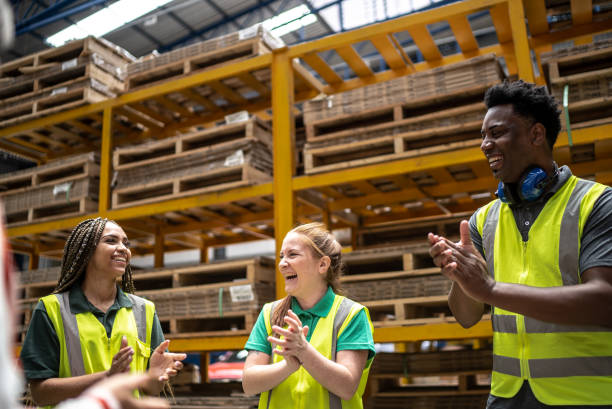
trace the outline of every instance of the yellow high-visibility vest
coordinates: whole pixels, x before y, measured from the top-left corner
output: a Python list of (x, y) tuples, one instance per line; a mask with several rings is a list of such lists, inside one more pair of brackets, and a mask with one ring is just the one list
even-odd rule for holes
[(43, 303), (56, 332), (60, 346), (60, 354), (59, 377), (63, 378), (95, 373), (108, 370), (111, 366), (113, 357), (119, 352), (122, 337), (125, 336), (134, 353), (130, 367), (130, 373), (141, 373), (146, 372), (151, 351), (151, 336), (155, 311), (154, 304), (149, 301), (131, 294), (126, 294), (132, 303), (132, 308), (120, 308), (115, 317), (111, 334), (109, 339), (102, 323), (90, 311), (77, 314), (72, 314), (70, 310), (69, 291), (58, 294), (51, 294), (40, 299)]
[[(286, 408), (299, 409), (363, 409), (362, 396), (364, 392), (371, 363), (369, 360), (364, 369), (356, 392), (350, 400), (343, 400), (323, 387), (302, 367), (270, 391), (263, 392), (260, 396), (259, 409), (282, 409)], [(309, 342), (315, 349), (328, 359), (335, 361), (337, 339), (355, 316), (365, 307), (343, 296), (335, 295), (331, 309), (326, 317), (320, 317), (313, 331)], [(268, 334), (272, 334), (271, 321), (271, 313), (278, 302), (266, 304), (263, 309), (264, 315), (264, 320)], [(273, 353), (272, 362), (277, 363), (284, 359), (282, 356)], [(367, 309), (365, 310), (372, 332), (373, 328)]]
[[(492, 316), (494, 349), (491, 394), (509, 399), (518, 392), (524, 380), (528, 381), (536, 398), (546, 405), (612, 405), (612, 330), (603, 326), (565, 325), (546, 322), (495, 307)], [(530, 229), (527, 243), (523, 241), (510, 207), (497, 199), (479, 210), (476, 216), (477, 226), (482, 237), (488, 270), (496, 281), (538, 287), (556, 287), (579, 284), (581, 280), (579, 268), (580, 242), (584, 226), (596, 200), (603, 192), (606, 186), (572, 176), (547, 202)]]

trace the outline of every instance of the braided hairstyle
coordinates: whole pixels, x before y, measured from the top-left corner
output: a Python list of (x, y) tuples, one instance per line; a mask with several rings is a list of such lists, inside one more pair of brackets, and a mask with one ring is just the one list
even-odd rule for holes
[[(295, 227), (288, 233), (298, 233), (302, 235), (312, 252), (313, 256), (321, 258), (327, 255), (330, 259), (330, 264), (325, 276), (326, 282), (336, 294), (342, 294), (343, 291), (340, 284), (340, 278), (342, 274), (343, 268), (341, 260), (341, 252), (342, 248), (340, 244), (331, 233), (326, 228), (324, 224), (317, 222), (313, 222)], [(271, 321), (272, 325), (277, 325), (282, 327), (284, 324), (283, 320), (291, 306), (291, 301), (292, 297), (288, 294), (279, 304), (272, 313)]]
[[(71, 289), (74, 284), (82, 281), (86, 270), (99, 242), (107, 222), (117, 223), (108, 219), (97, 217), (99, 218), (85, 220), (78, 224), (73, 230), (66, 241), (62, 261), (60, 278), (56, 287), (52, 293), (60, 293)], [(129, 293), (134, 293), (134, 287), (131, 268), (128, 264), (122, 277), (122, 290)]]

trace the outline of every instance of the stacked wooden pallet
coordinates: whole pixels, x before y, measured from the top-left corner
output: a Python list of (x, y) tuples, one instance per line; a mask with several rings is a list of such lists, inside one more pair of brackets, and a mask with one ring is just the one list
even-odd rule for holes
[(97, 210), (97, 200), (99, 184), (99, 161), (97, 153), (92, 152), (86, 154), (78, 155), (57, 160), (44, 165), (0, 175), (0, 198), (4, 202), (7, 221), (9, 226), (38, 222), (65, 217), (85, 214)]
[(451, 281), (440, 274), (439, 268), (435, 267), (428, 253), (428, 249), (421, 246), (398, 246), (376, 249), (358, 250), (342, 255), (346, 273), (342, 278), (342, 287), (348, 297), (368, 307), (375, 327), (423, 324), (430, 323), (454, 322), (447, 304)]
[[(273, 300), (275, 295), (275, 278), (274, 261), (266, 257), (174, 268), (164, 268), (135, 271), (133, 277), (137, 294), (153, 301), (166, 336), (175, 337), (248, 334), (264, 304)], [(60, 271), (59, 267), (22, 272), (20, 276), (20, 287), (24, 293), (20, 302), (22, 313), (20, 323), (25, 333), (31, 315), (31, 311), (40, 297), (50, 294), (57, 282)]]
[(275, 293), (274, 281), (275, 273), (273, 260), (265, 258), (250, 259), (170, 269), (159, 269), (133, 274), (138, 294), (153, 301), (166, 335), (171, 338), (197, 336), (249, 334), (264, 303), (273, 301)]
[(90, 37), (55, 48), (49, 49), (9, 62), (0, 67), (0, 126), (7, 126), (78, 106), (103, 100), (124, 91), (123, 72), (125, 65), (135, 59), (126, 51), (107, 41)]
[(479, 144), (479, 130), (486, 111), (482, 99), (487, 88), (501, 81), (504, 76), (494, 55), (486, 55), (450, 65), (335, 95), (303, 104), (307, 143), (304, 152), (306, 173), (308, 174), (421, 155)]
[(156, 84), (169, 79), (174, 79), (220, 66), (245, 60), (249, 58), (269, 52), (284, 45), (282, 41), (274, 36), (260, 25), (248, 28), (216, 38), (186, 46), (160, 55), (149, 56), (130, 64), (126, 67), (126, 84), (129, 91)]
[(456, 408), (475, 409), (484, 407), (490, 387), (489, 375), (492, 369), (492, 352), (489, 348), (481, 350), (461, 350), (418, 353), (378, 353), (373, 363), (369, 380), (371, 394), (367, 401), (367, 407), (391, 409), (408, 407), (413, 408)]
[(564, 93), (567, 86), (571, 127), (583, 127), (612, 122), (612, 64), (612, 39), (607, 39), (602, 41), (546, 53), (541, 55), (542, 64), (549, 88), (560, 104), (564, 102)]
[(271, 132), (266, 124), (254, 117), (246, 121), (235, 123), (135, 146), (117, 148), (114, 153), (113, 164), (116, 173), (116, 183), (112, 195), (112, 207), (116, 208), (215, 191), (264, 182), (271, 181), (272, 167), (271, 145), (272, 141)]

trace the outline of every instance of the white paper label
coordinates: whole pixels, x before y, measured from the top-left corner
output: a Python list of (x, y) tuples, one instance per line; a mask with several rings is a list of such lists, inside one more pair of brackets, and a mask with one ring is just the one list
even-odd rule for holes
[(258, 29), (259, 25), (255, 25), (250, 27), (243, 29), (238, 32), (239, 38), (239, 40), (244, 40), (252, 38), (256, 36), (257, 34)]
[(61, 69), (62, 71), (77, 66), (77, 58), (76, 58), (69, 60), (62, 63), (61, 65)]
[(224, 162), (224, 166), (228, 167), (235, 166), (239, 166), (244, 164), (244, 155), (242, 150), (238, 150), (233, 154), (227, 157), (226, 158)]
[(53, 195), (56, 196), (62, 193), (69, 192), (72, 186), (72, 182), (67, 182), (59, 184), (58, 184), (54, 186), (53, 191)]
[(250, 118), (249, 117), (248, 111), (242, 111), (237, 112), (224, 116), (226, 124), (236, 123), (246, 121)]
[(58, 88), (53, 90), (52, 89), (51, 96), (61, 94), (66, 93), (68, 89), (67, 87), (60, 87), (62, 88)]
[(254, 296), (251, 284), (244, 285), (234, 286), (229, 287), (230, 293), (231, 298), (232, 302), (237, 302), (254, 301)]

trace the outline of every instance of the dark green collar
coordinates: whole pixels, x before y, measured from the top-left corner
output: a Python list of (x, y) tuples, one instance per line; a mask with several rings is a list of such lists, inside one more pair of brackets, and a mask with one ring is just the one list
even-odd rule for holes
[(324, 296), (319, 300), (317, 304), (311, 308), (307, 310), (303, 310), (300, 306), (297, 300), (293, 296), (291, 308), (298, 315), (301, 313), (309, 313), (321, 317), (326, 317), (330, 311), (334, 301), (335, 295), (331, 287), (328, 286), (328, 288)]
[[(77, 314), (87, 312), (99, 312), (99, 309), (89, 302), (80, 285), (76, 283), (70, 290), (69, 297), (70, 309), (73, 314)], [(109, 310), (119, 309), (123, 307), (130, 308), (132, 307), (132, 303), (126, 294), (117, 285), (117, 295), (114, 303)]]

